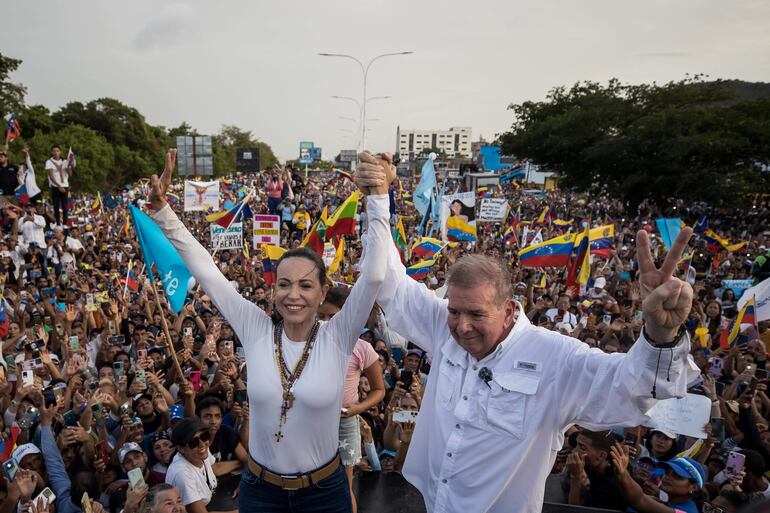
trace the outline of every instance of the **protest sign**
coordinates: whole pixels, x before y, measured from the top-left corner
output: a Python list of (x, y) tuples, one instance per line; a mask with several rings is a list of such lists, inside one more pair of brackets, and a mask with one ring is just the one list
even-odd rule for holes
[(509, 206), (507, 200), (503, 198), (484, 198), (481, 202), (477, 219), (478, 221), (497, 222), (501, 222), (505, 220), (509, 212)]
[(253, 218), (253, 245), (256, 249), (261, 244), (268, 244), (280, 246), (280, 217), (276, 215), (255, 215)]
[(184, 187), (184, 212), (197, 211), (215, 211), (219, 210), (219, 181), (201, 182), (186, 180)]
[(646, 413), (651, 418), (644, 425), (651, 428), (671, 433), (683, 435), (706, 440), (707, 436), (703, 427), (710, 421), (711, 400), (705, 396), (688, 393), (685, 397), (660, 400)]
[(238, 249), (242, 247), (243, 238), (242, 225), (242, 222), (232, 223), (229, 228), (225, 229), (226, 228), (216, 224), (210, 224), (211, 242), (212, 249), (222, 250), (227, 249)]
[(440, 223), (442, 240), (447, 241), (476, 241), (476, 232), (475, 192), (471, 191), (461, 193), (445, 195), (442, 198), (440, 212)]

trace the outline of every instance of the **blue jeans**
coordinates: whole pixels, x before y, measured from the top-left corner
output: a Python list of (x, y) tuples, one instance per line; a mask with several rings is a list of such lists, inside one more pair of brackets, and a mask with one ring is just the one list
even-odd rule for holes
[(341, 464), (331, 476), (309, 487), (296, 490), (286, 490), (262, 480), (252, 473), (249, 468), (245, 467), (242, 475), (238, 500), (239, 511), (251, 513), (352, 513), (352, 507), (349, 486), (344, 468)]

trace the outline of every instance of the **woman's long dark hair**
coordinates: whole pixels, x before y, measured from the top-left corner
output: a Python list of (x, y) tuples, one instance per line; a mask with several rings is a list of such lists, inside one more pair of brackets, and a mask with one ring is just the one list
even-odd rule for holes
[[(275, 267), (276, 276), (282, 262), (289, 258), (303, 258), (313, 263), (316, 268), (318, 278), (321, 286), (326, 285), (326, 266), (321, 257), (313, 250), (307, 247), (300, 247), (288, 251), (282, 255)], [(278, 324), (283, 319), (274, 304), (273, 306), (271, 317), (274, 324)]]

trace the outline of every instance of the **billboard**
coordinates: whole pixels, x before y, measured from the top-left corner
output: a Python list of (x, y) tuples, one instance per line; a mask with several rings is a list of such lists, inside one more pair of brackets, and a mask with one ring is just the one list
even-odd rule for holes
[(312, 164), (314, 155), (314, 143), (307, 141), (300, 142), (299, 155), (299, 164)]
[(313, 157), (315, 161), (321, 161), (322, 159), (322, 148), (320, 147), (314, 147), (313, 150)]
[(177, 165), (180, 176), (190, 177), (191, 176), (213, 176), (213, 158), (211, 136), (177, 136)]
[(259, 148), (236, 148), (236, 171), (243, 172), (260, 172), (260, 161)]
[(357, 150), (341, 150), (339, 156), (339, 162), (352, 162), (356, 161), (357, 157)]

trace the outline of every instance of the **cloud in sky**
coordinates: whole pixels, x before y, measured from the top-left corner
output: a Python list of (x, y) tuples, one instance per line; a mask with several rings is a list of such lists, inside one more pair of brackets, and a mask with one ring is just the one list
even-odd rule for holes
[(236, 124), (272, 145), (281, 158), (296, 158), (299, 140), (313, 140), (327, 158), (352, 145), (348, 131), (356, 125), (339, 117), (359, 117), (354, 103), (331, 99), (331, 95), (362, 97), (361, 72), (353, 61), (319, 57), (318, 52), (352, 53), (365, 61), (384, 52), (412, 50), (414, 55), (382, 59), (371, 67), (368, 84), (369, 96), (390, 95), (391, 99), (370, 104), (368, 115), (380, 121), (369, 123), (368, 146), (375, 151), (394, 150), (396, 127), (413, 128), (473, 127), (474, 140), (481, 133), (488, 139), (512, 125), (509, 103), (543, 99), (550, 88), (583, 80), (605, 81), (614, 76), (625, 82), (666, 82), (699, 73), (718, 78), (770, 81), (770, 30), (770, 3), (763, 0), (718, 1), (714, 0), (650, 0), (640, 3), (599, 0), (545, 2), (541, 0), (433, 1), (400, 0), (256, 2), (248, 0), (164, 2), (144, 0), (121, 3), (87, 0), (62, 4), (54, 0), (18, 2), (4, 12), (4, 27), (0, 34), (1, 53), (24, 60), (14, 79), (28, 86), (28, 101), (55, 109), (70, 101), (112, 96), (140, 110), (153, 125), (177, 126), (185, 120), (204, 134), (218, 131), (223, 124)]

